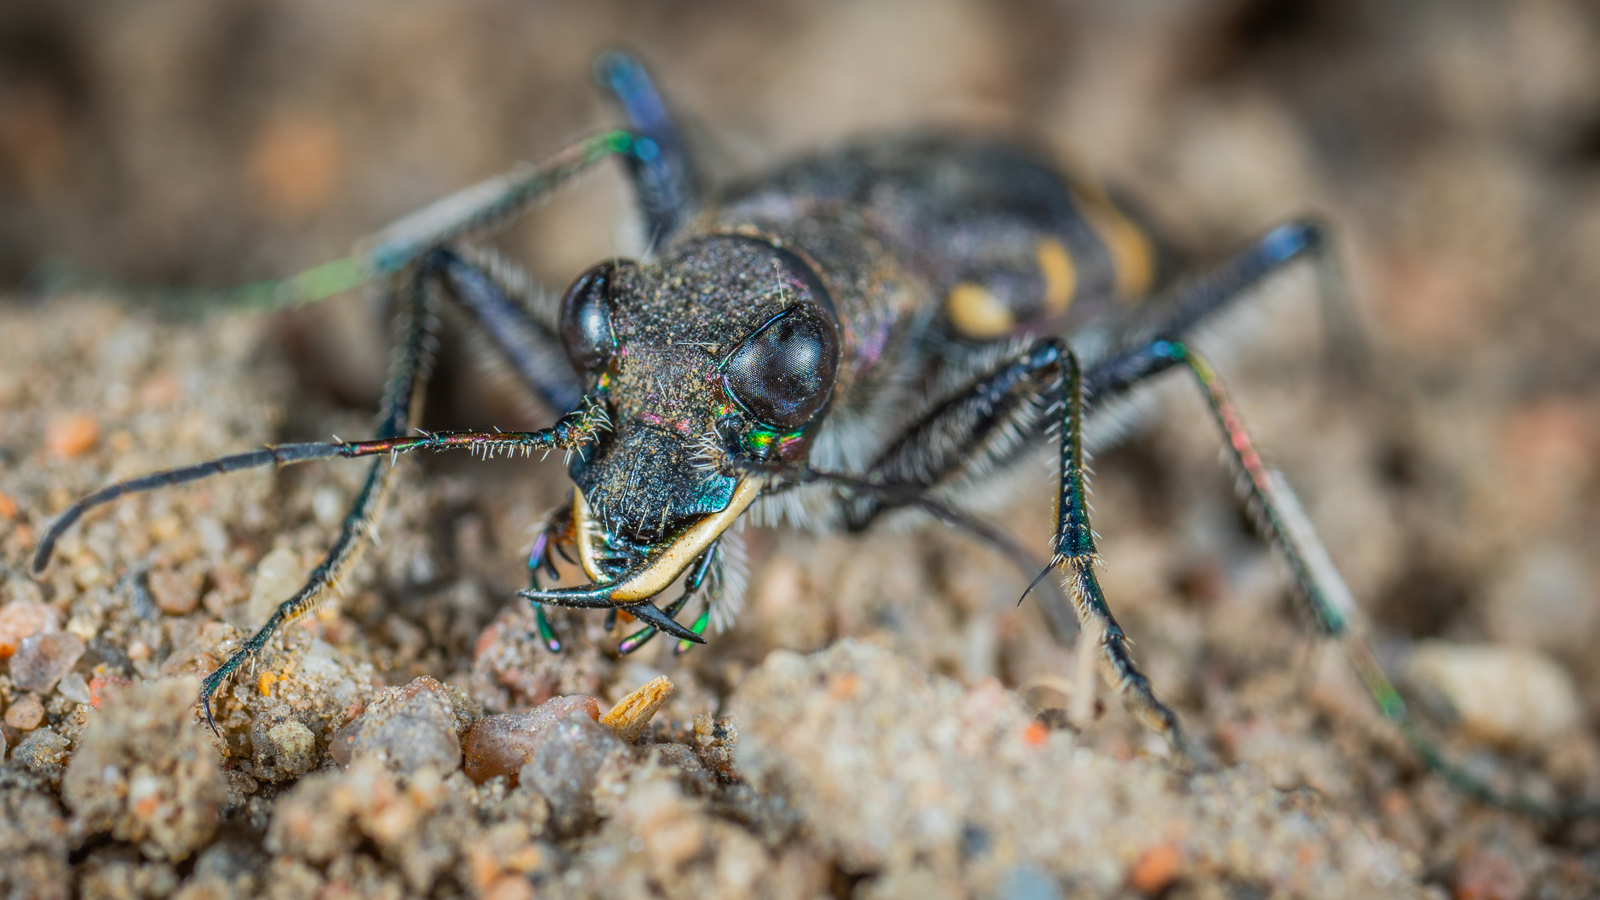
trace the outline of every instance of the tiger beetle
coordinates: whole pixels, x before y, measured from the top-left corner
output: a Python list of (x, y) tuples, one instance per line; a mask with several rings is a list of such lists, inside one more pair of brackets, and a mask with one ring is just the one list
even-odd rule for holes
[[(1059, 449), (1058, 515), (1044, 574), (1062, 573), (1062, 596), (1046, 596), (1047, 617), (1059, 635), (1078, 627), (1108, 683), (1136, 717), (1168, 740), (1181, 760), (1203, 767), (1208, 757), (1137, 667), (1095, 575), (1099, 559), (1087, 501), (1084, 424), (1169, 369), (1186, 369), (1200, 389), (1261, 532), (1285, 557), (1320, 634), (1339, 640), (1376, 702), (1429, 764), (1474, 796), (1537, 815), (1572, 814), (1499, 792), (1447, 760), (1407, 717), (1404, 703), (1359, 633), (1353, 600), (1283, 477), (1262, 461), (1223, 382), (1190, 340), (1267, 278), (1302, 259), (1316, 262), (1330, 323), (1341, 319), (1336, 273), (1318, 222), (1289, 221), (1196, 277), (1176, 279), (1170, 251), (1132, 214), (1093, 187), (1068, 180), (1026, 149), (993, 140), (929, 136), (873, 139), (805, 158), (752, 181), (710, 188), (642, 65), (626, 54), (606, 53), (595, 64), (597, 80), (618, 102), (629, 124), (579, 141), (540, 166), (525, 166), (463, 190), (382, 230), (347, 257), (280, 283), (281, 303), (314, 301), (373, 279), (385, 284), (402, 319), (402, 338), (372, 440), (282, 444), (111, 484), (70, 506), (44, 533), (33, 566), (43, 571), (61, 534), (89, 510), (121, 497), (243, 469), (333, 458), (376, 457), (326, 558), (251, 638), (204, 680), (200, 700), (212, 729), (211, 697), (277, 630), (309, 613), (351, 567), (371, 531), (394, 470), (380, 459), (419, 450), (568, 455), (572, 501), (550, 514), (527, 562), (541, 642), (558, 653), (562, 643), (543, 610), (548, 605), (622, 612), (642, 626), (618, 647), (628, 653), (663, 631), (686, 648), (730, 623), (741, 602), (739, 518), (859, 532), (895, 509), (917, 508), (977, 534), (1017, 561), (1028, 558), (1001, 532), (962, 510), (977, 488), (1053, 435)], [(651, 249), (645, 260), (607, 259), (580, 275), (555, 305), (530, 294), (513, 266), (471, 241), (504, 226), (572, 176), (613, 155), (627, 166)], [(478, 323), (527, 388), (561, 414), (553, 427), (531, 432), (421, 432), (417, 426), (440, 302), (453, 302)], [(539, 575), (558, 577), (557, 555), (580, 567), (590, 584), (547, 588)], [(663, 608), (656, 601), (682, 578), (683, 592)], [(688, 626), (676, 618), (694, 600), (700, 610)]]

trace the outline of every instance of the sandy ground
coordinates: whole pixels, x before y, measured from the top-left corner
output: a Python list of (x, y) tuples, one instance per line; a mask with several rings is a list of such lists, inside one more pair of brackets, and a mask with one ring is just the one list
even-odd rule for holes
[[(734, 630), (680, 659), (660, 645), (619, 661), (597, 616), (557, 616), (573, 647), (559, 658), (538, 647), (516, 591), (529, 530), (567, 489), (557, 463), (405, 461), (402, 484), (348, 590), (224, 691), (215, 740), (189, 705), (197, 683), (316, 562), (362, 469), (326, 464), (233, 476), (123, 502), (80, 525), (42, 579), (25, 572), (41, 528), (74, 498), (111, 480), (275, 441), (364, 434), (382, 371), (384, 326), (360, 295), (294, 313), (193, 312), (214, 297), (145, 286), (217, 287), (283, 275), (345, 253), (353, 238), (432, 198), (610, 120), (587, 81), (592, 52), (617, 42), (642, 51), (695, 126), (717, 173), (738, 173), (848, 134), (931, 124), (1024, 132), (1128, 189), (1178, 241), (1213, 257), (1308, 209), (1332, 222), (1373, 354), (1367, 380), (1354, 387), (1329, 373), (1308, 278), (1291, 277), (1227, 338), (1224, 369), (1272, 462), (1287, 473), (1369, 618), (1380, 657), (1470, 772), (1539, 797), (1600, 797), (1596, 450), (1600, 450), (1599, 327), (1590, 313), (1600, 280), (1600, 20), (1578, 4), (1050, 3), (661, 6), (208, 4), (171, 1), (108, 11), (70, 4), (0, 13), (0, 271), (27, 284), (0, 306), (0, 730), (0, 882), (10, 896), (742, 896), (1585, 897), (1600, 892), (1600, 825), (1543, 822), (1477, 804), (1428, 771), (1379, 718), (1336, 652), (1308, 638), (1277, 562), (1249, 533), (1193, 389), (1175, 381), (1145, 426), (1094, 462), (1106, 590), (1152, 680), (1225, 767), (1191, 778), (1109, 697), (1086, 729), (1058, 728), (1075, 656), (1049, 639), (1033, 603), (1012, 605), (1026, 578), (967, 537), (927, 523), (850, 538), (754, 529), (750, 605)], [(580, 717), (562, 721), (528, 751), (539, 765), (477, 784), (459, 767), (468, 730), (569, 694), (609, 705), (661, 673), (677, 690), (633, 744)], [(620, 178), (606, 172), (563, 194), (501, 244), (555, 286), (604, 254), (633, 247)], [(471, 343), (448, 342), (427, 426), (538, 425), (544, 415), (474, 363)], [(1051, 512), (1024, 495), (993, 515), (1029, 547), (1041, 547)]]

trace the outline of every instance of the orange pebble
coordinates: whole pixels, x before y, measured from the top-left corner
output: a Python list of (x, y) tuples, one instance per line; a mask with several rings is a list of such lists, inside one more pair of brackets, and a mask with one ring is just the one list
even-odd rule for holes
[(108, 692), (116, 688), (130, 684), (129, 680), (116, 676), (96, 676), (89, 681), (90, 706), (98, 710), (107, 696)]
[(39, 699), (31, 695), (25, 695), (10, 706), (6, 711), (4, 717), (5, 724), (20, 731), (32, 730), (40, 725), (44, 718), (45, 710)]
[(1043, 722), (1036, 720), (1031, 722), (1023, 732), (1023, 741), (1030, 746), (1042, 746), (1048, 740), (1049, 728)]
[(16, 517), (18, 511), (18, 507), (15, 501), (4, 493), (0, 493), (0, 519), (11, 519)]
[(505, 874), (496, 879), (482, 894), (485, 900), (531, 900), (535, 895), (534, 889), (526, 877), (515, 874)]
[(270, 696), (272, 690), (276, 682), (280, 679), (278, 675), (272, 672), (263, 672), (258, 679), (258, 687), (259, 693), (263, 696)]
[(53, 416), (46, 425), (45, 442), (50, 452), (58, 457), (69, 458), (80, 455), (94, 446), (99, 437), (99, 425), (93, 417), (84, 413)]
[(851, 673), (847, 673), (831, 680), (828, 690), (833, 698), (843, 700), (854, 696), (859, 687), (860, 681), (859, 677)]
[(1142, 854), (1129, 871), (1128, 882), (1133, 889), (1147, 895), (1153, 895), (1162, 891), (1176, 879), (1182, 863), (1181, 851), (1175, 842), (1167, 841), (1149, 848)]

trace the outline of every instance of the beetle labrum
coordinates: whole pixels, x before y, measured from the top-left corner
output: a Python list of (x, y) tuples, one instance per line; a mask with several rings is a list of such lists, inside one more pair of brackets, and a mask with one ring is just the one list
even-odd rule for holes
[[(618, 98), (630, 124), (579, 142), (542, 165), (521, 168), (453, 195), (379, 232), (353, 255), (285, 282), (283, 290), (312, 300), (372, 279), (386, 279), (403, 317), (402, 338), (373, 439), (275, 445), (109, 485), (68, 508), (41, 538), (33, 568), (43, 570), (60, 535), (89, 510), (117, 498), (246, 468), (334, 458), (376, 457), (331, 549), (304, 585), (203, 682), (201, 700), (209, 720), (211, 696), (279, 630), (315, 607), (360, 553), (392, 477), (381, 457), (420, 450), (462, 449), (483, 454), (565, 451), (574, 485), (571, 502), (551, 514), (527, 561), (542, 641), (553, 651), (562, 649), (544, 605), (624, 611), (643, 624), (618, 647), (627, 653), (663, 631), (688, 648), (737, 613), (737, 591), (717, 592), (737, 537), (730, 529), (745, 513), (821, 528), (864, 529), (892, 509), (917, 506), (1024, 557), (1001, 534), (962, 511), (963, 493), (1055, 432), (1060, 458), (1057, 520), (1047, 572), (1060, 570), (1067, 603), (1045, 604), (1058, 631), (1081, 626), (1108, 682), (1135, 714), (1193, 764), (1207, 759), (1136, 666), (1094, 574), (1098, 557), (1087, 505), (1083, 421), (1170, 368), (1187, 369), (1201, 389), (1264, 536), (1282, 552), (1322, 634), (1339, 639), (1384, 714), (1407, 732), (1428, 762), (1485, 799), (1546, 811), (1497, 794), (1444, 761), (1408, 722), (1402, 701), (1355, 629), (1355, 605), (1282, 477), (1261, 462), (1220, 378), (1189, 343), (1192, 333), (1259, 283), (1298, 260), (1312, 259), (1329, 275), (1322, 231), (1313, 221), (1288, 222), (1195, 279), (1173, 279), (1151, 234), (1102, 193), (1065, 179), (1026, 151), (998, 141), (945, 137), (878, 138), (804, 159), (754, 181), (709, 191), (643, 68), (627, 55), (606, 54), (596, 64), (598, 79)], [(531, 306), (499, 257), (467, 243), (502, 226), (571, 176), (613, 155), (627, 165), (654, 253), (644, 261), (605, 260), (576, 279), (555, 310)], [(451, 300), (478, 322), (526, 386), (562, 416), (541, 431), (414, 433), (430, 368), (436, 302)], [(558, 556), (575, 559), (591, 583), (576, 587), (542, 587)], [(663, 607), (656, 600), (682, 578), (684, 591)], [(701, 607), (689, 626), (677, 618), (697, 598)]]

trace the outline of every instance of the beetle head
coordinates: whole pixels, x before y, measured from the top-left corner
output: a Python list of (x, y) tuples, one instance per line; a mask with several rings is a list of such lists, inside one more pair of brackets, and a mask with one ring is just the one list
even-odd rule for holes
[(588, 574), (597, 584), (634, 576), (638, 571), (715, 539), (761, 491), (794, 476), (802, 467), (831, 399), (839, 364), (839, 338), (831, 300), (812, 267), (796, 254), (766, 240), (738, 235), (715, 235), (687, 242), (661, 261), (642, 265), (620, 260), (599, 264), (578, 279), (563, 298), (561, 333), (570, 359), (585, 381), (588, 394), (606, 406), (613, 426), (572, 465), (579, 547)]

